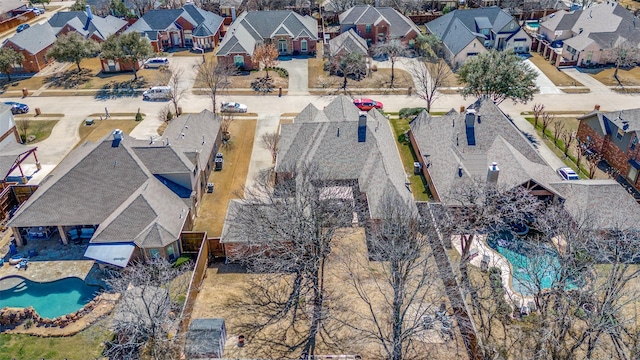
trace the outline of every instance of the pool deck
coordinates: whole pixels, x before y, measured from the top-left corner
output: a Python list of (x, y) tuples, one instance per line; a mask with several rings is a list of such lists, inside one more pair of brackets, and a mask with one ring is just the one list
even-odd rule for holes
[[(470, 251), (472, 253), (477, 251), (477, 255), (470, 260), (470, 264), (480, 268), (482, 259), (484, 255), (489, 256), (489, 267), (498, 267), (501, 271), (501, 276), (503, 284), (508, 284), (505, 288), (505, 296), (508, 302), (512, 304), (516, 304), (520, 307), (534, 301), (533, 297), (523, 295), (514, 291), (512, 287), (512, 282), (511, 267), (507, 260), (488, 246), (485, 240), (485, 235), (475, 235), (472, 243)], [(451, 240), (454, 248), (462, 255), (460, 240), (460, 235), (453, 235)]]

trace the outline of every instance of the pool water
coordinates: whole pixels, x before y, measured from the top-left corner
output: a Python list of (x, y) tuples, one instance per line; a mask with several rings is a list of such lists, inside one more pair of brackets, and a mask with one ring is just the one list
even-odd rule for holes
[(540, 25), (538, 22), (526, 22), (526, 26), (532, 29), (538, 29)]
[[(489, 246), (507, 259), (511, 265), (512, 271), (512, 288), (514, 291), (524, 295), (531, 295), (537, 288), (537, 284), (543, 289), (549, 288), (559, 280), (559, 272), (561, 268), (557, 255), (549, 248), (545, 251), (535, 250), (527, 246), (526, 242), (518, 237), (514, 237), (510, 232), (492, 233), (487, 238), (487, 242)], [(567, 284), (567, 287), (574, 288), (574, 284)]]
[[(46, 318), (53, 318), (72, 313), (78, 310), (94, 298), (101, 289), (100, 287), (87, 285), (82, 279), (75, 277), (66, 278), (52, 282), (39, 283), (17, 276), (12, 276), (0, 280), (0, 293), (0, 308), (7, 307), (25, 308), (31, 306), (35, 309), (40, 316)], [(2, 283), (11, 284), (11, 288), (5, 289)]]

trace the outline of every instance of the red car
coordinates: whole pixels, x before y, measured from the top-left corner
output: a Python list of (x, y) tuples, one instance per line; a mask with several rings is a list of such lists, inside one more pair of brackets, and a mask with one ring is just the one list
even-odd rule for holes
[(371, 99), (355, 99), (353, 103), (359, 110), (364, 111), (368, 111), (374, 108), (378, 109), (382, 109), (384, 105), (380, 102), (375, 101)]

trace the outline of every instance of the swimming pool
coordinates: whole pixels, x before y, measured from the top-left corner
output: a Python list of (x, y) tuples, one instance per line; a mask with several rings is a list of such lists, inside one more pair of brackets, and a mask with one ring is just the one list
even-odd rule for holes
[[(559, 272), (561, 268), (557, 255), (550, 249), (535, 249), (527, 244), (524, 240), (514, 236), (509, 232), (501, 232), (490, 234), (487, 238), (487, 242), (490, 247), (506, 258), (511, 265), (512, 271), (512, 288), (514, 291), (524, 295), (530, 295), (538, 288), (538, 283), (541, 289), (549, 288), (560, 280), (559, 276)], [(567, 287), (572, 288), (576, 286), (568, 282)]]
[(10, 276), (0, 280), (0, 308), (7, 307), (12, 307), (23, 308), (31, 306), (35, 309), (40, 316), (46, 318), (53, 318), (72, 313), (80, 309), (97, 295), (101, 289), (100, 287), (87, 285), (82, 279), (75, 277), (71, 277), (44, 283), (32, 281), (19, 276)]
[(533, 22), (526, 22), (525, 25), (530, 28), (536, 30), (534, 29), (538, 29), (540, 25), (539, 22), (535, 21), (531, 21)]

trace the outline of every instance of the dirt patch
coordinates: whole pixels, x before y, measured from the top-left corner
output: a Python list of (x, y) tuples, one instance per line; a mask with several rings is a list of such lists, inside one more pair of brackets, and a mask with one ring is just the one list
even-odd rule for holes
[(531, 53), (532, 56), (528, 59), (537, 67), (557, 86), (583, 86), (583, 84), (577, 81), (568, 75), (561, 71), (553, 65), (547, 60), (538, 53)]
[(257, 120), (243, 119), (235, 119), (230, 125), (231, 140), (218, 150), (224, 154), (224, 166), (222, 171), (212, 171), (208, 181), (214, 183), (215, 189), (213, 193), (205, 193), (201, 202), (194, 228), (195, 231), (207, 231), (209, 237), (216, 237), (221, 235), (229, 201), (240, 193), (245, 184), (252, 151)]
[(634, 67), (629, 69), (619, 69), (617, 76), (620, 81), (620, 84), (616, 80), (613, 75), (614, 75), (615, 69), (613, 68), (609, 68), (603, 69), (599, 71), (589, 72), (591, 76), (602, 83), (607, 86), (618, 86), (621, 84), (623, 86), (640, 86), (640, 67)]

